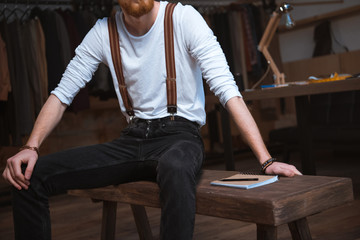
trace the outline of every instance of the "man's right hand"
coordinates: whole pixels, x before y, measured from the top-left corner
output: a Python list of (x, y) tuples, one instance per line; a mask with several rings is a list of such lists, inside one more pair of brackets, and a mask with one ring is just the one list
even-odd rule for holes
[[(62, 103), (55, 95), (51, 94), (45, 103), (40, 112), (34, 125), (33, 130), (26, 144), (33, 147), (39, 147), (43, 141), (51, 132), (59, 122), (62, 116), (66, 109), (67, 105)], [(3, 173), (4, 179), (18, 189), (27, 189), (30, 183), (30, 179), (36, 162), (37, 162), (38, 156), (36, 150), (30, 149), (24, 149), (12, 157), (7, 160), (7, 164)], [(27, 165), (24, 174), (22, 171), (21, 167), (23, 164)]]
[[(3, 172), (3, 177), (8, 183), (12, 185), (19, 190), (23, 189), (27, 189), (30, 184), (30, 179), (36, 162), (38, 158), (37, 152), (28, 149), (24, 149), (12, 157), (8, 159), (5, 169)], [(23, 174), (21, 167), (23, 164), (27, 165), (25, 172)]]

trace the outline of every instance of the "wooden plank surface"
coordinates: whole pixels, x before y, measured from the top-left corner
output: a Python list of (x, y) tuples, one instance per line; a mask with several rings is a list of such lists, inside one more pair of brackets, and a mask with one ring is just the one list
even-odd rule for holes
[[(322, 211), (332, 207), (344, 204), (353, 200), (352, 184), (349, 178), (314, 176), (297, 176), (293, 178), (281, 177), (278, 182), (264, 186), (248, 190), (209, 185), (211, 181), (217, 179), (229, 176), (237, 172), (225, 171), (211, 171), (205, 170), (197, 191), (197, 214), (233, 219), (256, 223), (276, 226), (296, 220)], [(106, 200), (152, 207), (159, 207), (158, 188), (156, 183), (141, 181), (143, 182), (128, 183), (113, 187), (85, 190), (73, 190), (69, 192), (72, 195), (94, 198), (98, 198)]]
[(343, 80), (320, 83), (317, 83), (305, 85), (297, 85), (293, 86), (293, 85), (285, 87), (269, 88), (264, 89), (260, 90), (244, 91), (243, 90), (242, 95), (245, 101), (266, 99), (286, 97), (292, 97), (317, 94), (348, 91), (356, 90), (360, 90), (360, 78), (353, 78), (351, 79)]

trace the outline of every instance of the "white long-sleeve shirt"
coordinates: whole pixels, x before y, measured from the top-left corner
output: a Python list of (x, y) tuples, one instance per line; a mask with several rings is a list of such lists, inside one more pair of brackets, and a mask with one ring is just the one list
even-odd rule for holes
[[(192, 7), (178, 3), (173, 14), (174, 36), (174, 47), (176, 71), (177, 95), (177, 115), (184, 117), (201, 125), (205, 124), (206, 117), (205, 110), (205, 99), (202, 76), (207, 83), (223, 105), (232, 97), (241, 96), (229, 68), (222, 50), (213, 33), (199, 13)], [(162, 118), (170, 115), (167, 111), (165, 51), (164, 44), (164, 17), (166, 2), (160, 2), (160, 8), (156, 19), (150, 30), (144, 36), (133, 36), (126, 29), (121, 11), (115, 14), (120, 41), (121, 56), (125, 81), (136, 117), (147, 119)], [(128, 118), (120, 94), (110, 49), (107, 19), (105, 18), (97, 21), (76, 50), (76, 54), (69, 64), (58, 86), (52, 93), (58, 97), (62, 103), (69, 105), (78, 91), (87, 84), (101, 61), (108, 65), (113, 78), (113, 82), (122, 113)]]

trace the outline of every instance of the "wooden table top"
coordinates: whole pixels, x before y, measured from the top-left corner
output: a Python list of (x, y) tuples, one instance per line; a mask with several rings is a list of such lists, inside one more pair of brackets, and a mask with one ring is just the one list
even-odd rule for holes
[(212, 172), (204, 171), (203, 177), (198, 190), (198, 211), (205, 215), (209, 215), (215, 212), (218, 217), (222, 217), (276, 226), (293, 221), (353, 200), (353, 192), (351, 179), (347, 178), (316, 176), (296, 176), (292, 178), (283, 177), (279, 177), (279, 181), (263, 186), (247, 190), (227, 187), (215, 186), (210, 185), (210, 181), (233, 175), (235, 172), (220, 171)]
[(334, 81), (319, 83), (315, 83), (303, 85), (292, 85), (284, 87), (269, 88), (253, 90), (245, 91), (241, 93), (245, 101), (267, 99), (285, 97), (292, 97), (317, 94), (339, 92), (356, 90), (360, 90), (360, 78), (352, 78), (350, 79)]
[[(238, 172), (230, 171), (226, 171), (204, 170), (202, 177), (197, 189), (197, 214), (233, 219), (267, 225), (276, 226), (294, 221), (299, 219), (348, 202), (353, 201), (353, 192), (351, 179), (338, 177), (310, 176), (297, 176), (292, 178), (280, 177), (278, 182), (267, 185), (251, 189), (242, 189), (210, 185), (211, 181), (233, 175)], [(103, 188), (86, 190), (71, 190), (70, 194), (84, 197), (154, 207), (160, 207), (158, 194), (159, 190), (157, 184), (152, 182), (142, 181)]]

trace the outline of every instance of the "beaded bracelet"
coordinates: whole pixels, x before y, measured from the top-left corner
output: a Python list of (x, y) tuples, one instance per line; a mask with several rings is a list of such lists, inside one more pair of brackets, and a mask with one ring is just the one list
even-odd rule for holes
[(271, 164), (273, 164), (274, 161), (276, 161), (276, 158), (270, 158), (261, 165), (261, 170), (264, 174), (266, 170)]
[(39, 149), (37, 147), (33, 147), (26, 145), (25, 145), (21, 147), (20, 146), (19, 151), (21, 151), (26, 149), (30, 150), (35, 151), (39, 157)]

